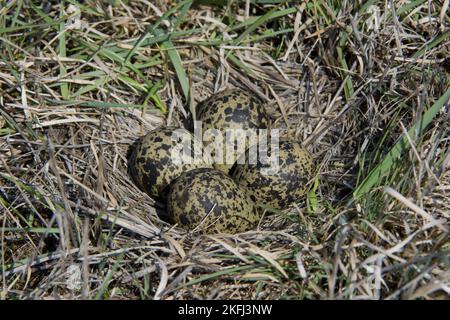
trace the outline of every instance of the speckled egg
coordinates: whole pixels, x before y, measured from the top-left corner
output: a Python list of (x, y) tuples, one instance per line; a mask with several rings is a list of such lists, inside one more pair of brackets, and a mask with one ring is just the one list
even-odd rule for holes
[[(172, 127), (156, 128), (147, 134), (139, 140), (132, 151), (129, 161), (129, 169), (131, 177), (137, 186), (151, 196), (156, 198), (160, 197), (164, 198), (168, 186), (173, 181), (182, 173), (197, 168), (206, 167), (213, 168), (210, 160), (201, 158), (201, 148), (193, 148), (194, 137), (188, 130)], [(190, 138), (192, 142), (187, 142), (187, 152), (182, 152), (181, 144), (181, 137)], [(199, 157), (200, 161), (195, 162), (195, 155)], [(173, 159), (172, 154), (180, 156)], [(196, 151), (200, 149), (200, 153)], [(173, 138), (176, 136), (180, 138)]]
[[(241, 164), (237, 164), (232, 175), (237, 182), (248, 189), (252, 200), (260, 204), (264, 204), (276, 209), (285, 209), (298, 200), (305, 194), (314, 174), (315, 168), (313, 159), (309, 152), (303, 148), (299, 142), (286, 140), (279, 140), (278, 164), (273, 172), (264, 172), (270, 165), (262, 163), (260, 157), (255, 164), (249, 164), (249, 152), (256, 152), (256, 146), (252, 146), (245, 154), (246, 158), (245, 161), (241, 160)], [(268, 156), (273, 156), (270, 152)]]
[[(199, 104), (196, 111), (197, 121), (201, 121), (204, 135), (210, 129), (216, 129), (221, 130), (224, 141), (226, 140), (225, 129), (268, 129), (270, 126), (270, 122), (263, 105), (254, 95), (251, 95), (239, 89), (228, 89), (213, 95)], [(234, 163), (215, 163), (216, 168), (228, 173)], [(235, 144), (235, 152), (238, 146)], [(204, 142), (206, 146), (209, 143)]]
[(189, 231), (198, 231), (206, 233), (227, 233), (232, 234), (249, 230), (255, 227), (260, 218), (260, 215), (254, 203), (247, 192), (226, 174), (219, 170), (204, 168), (189, 171), (184, 173), (171, 185), (167, 201), (167, 210), (170, 217), (181, 227)]

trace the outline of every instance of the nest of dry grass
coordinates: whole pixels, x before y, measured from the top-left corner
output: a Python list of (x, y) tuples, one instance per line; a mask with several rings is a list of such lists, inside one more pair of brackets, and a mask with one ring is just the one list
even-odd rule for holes
[[(235, 1), (217, 6), (204, 1), (159, 1), (155, 4), (145, 1), (68, 1), (62, 4), (11, 1), (0, 8), (0, 290), (2, 299), (99, 299), (303, 299), (439, 299), (449, 296), (448, 196), (450, 172), (448, 168), (448, 59), (449, 55), (447, 1), (400, 1), (393, 6), (389, 2), (370, 1), (368, 5), (352, 1), (259, 4), (255, 1)], [(161, 124), (182, 126), (190, 111), (202, 99), (226, 87), (239, 87), (252, 92), (262, 99), (275, 127), (281, 128), (287, 136), (302, 141), (318, 162), (317, 182), (305, 201), (282, 213), (267, 212), (256, 230), (236, 235), (199, 236), (186, 233), (159, 219), (152, 199), (134, 186), (127, 172), (127, 155), (134, 140)], [(396, 147), (400, 153), (391, 159)]]

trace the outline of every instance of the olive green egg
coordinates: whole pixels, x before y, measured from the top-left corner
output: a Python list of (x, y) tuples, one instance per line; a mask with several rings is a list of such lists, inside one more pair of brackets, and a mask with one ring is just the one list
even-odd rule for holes
[[(227, 129), (268, 129), (270, 126), (270, 122), (263, 105), (255, 96), (247, 93), (239, 89), (228, 89), (213, 95), (199, 104), (196, 110), (197, 121), (201, 121), (204, 138), (208, 130), (213, 129), (219, 130), (223, 139), (223, 149), (224, 161), (217, 160), (214, 167), (228, 173), (235, 161), (240, 155), (237, 151), (239, 143), (243, 138), (238, 138), (233, 141), (225, 134)], [(226, 151), (225, 142), (230, 143), (234, 143), (234, 147), (230, 148), (237, 154), (233, 161), (225, 162)], [(251, 144), (244, 146), (244, 150), (251, 145)], [(229, 130), (229, 132), (233, 132), (237, 134), (236, 131)], [(209, 143), (204, 141), (205, 147)], [(213, 136), (218, 136), (214, 132)]]
[(315, 169), (314, 160), (308, 151), (303, 148), (299, 142), (286, 140), (280, 140), (278, 146), (278, 152), (268, 152), (269, 159), (273, 158), (275, 162), (263, 161), (260, 154), (254, 163), (250, 163), (249, 153), (255, 153), (257, 146), (253, 146), (246, 151), (245, 159), (240, 159), (231, 176), (241, 185), (247, 188), (253, 201), (280, 210), (285, 209), (300, 199), (306, 192), (308, 188), (308, 184), (313, 178)]
[(136, 185), (151, 196), (157, 198), (161, 197), (164, 198), (170, 183), (176, 179), (182, 173), (196, 168), (207, 167), (213, 168), (210, 160), (204, 159), (201, 155), (201, 148), (194, 148), (194, 137), (190, 132), (184, 129), (172, 127), (163, 127), (151, 131), (143, 137), (139, 139), (131, 153), (129, 160), (129, 171), (132, 178)]
[(220, 170), (204, 168), (199, 168), (184, 173), (171, 185), (167, 201), (167, 211), (170, 217), (181, 227), (189, 231), (198, 231), (204, 233), (224, 233), (233, 234), (246, 231), (255, 227), (261, 217), (254, 203), (245, 189), (240, 186), (232, 179)]

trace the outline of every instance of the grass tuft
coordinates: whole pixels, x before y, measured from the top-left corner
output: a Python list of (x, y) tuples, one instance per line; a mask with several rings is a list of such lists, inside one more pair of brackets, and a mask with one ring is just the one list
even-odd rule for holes
[[(159, 1), (9, 1), (0, 7), (0, 299), (361, 299), (448, 299), (449, 126), (448, 11), (444, 1), (282, 1), (274, 0), (228, 1), (209, 0)], [(161, 125), (183, 126), (198, 103), (216, 91), (233, 87), (241, 88), (260, 98), (274, 128), (279, 128), (283, 136), (300, 141), (313, 154), (318, 172), (306, 197), (284, 212), (260, 205), (266, 211), (256, 230), (236, 235), (193, 236), (159, 218), (159, 204), (132, 184), (126, 169), (130, 147), (143, 134)]]

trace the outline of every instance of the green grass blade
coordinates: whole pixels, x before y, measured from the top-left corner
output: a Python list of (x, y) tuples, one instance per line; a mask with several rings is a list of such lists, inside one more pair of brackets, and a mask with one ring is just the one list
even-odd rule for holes
[(97, 90), (105, 85), (108, 81), (109, 77), (105, 76), (101, 76), (103, 77), (99, 77), (95, 82), (95, 84), (90, 85), (86, 85), (82, 87), (78, 90), (75, 93), (71, 94), (71, 99), (74, 99), (87, 93), (91, 91)]
[(97, 11), (95, 6), (90, 7), (89, 5), (86, 5), (81, 2), (83, 1), (71, 0), (64, 0), (69, 3), (79, 8), (81, 12), (99, 17), (103, 17), (103, 13), (101, 13)]
[[(125, 104), (115, 103), (103, 102), (93, 101), (85, 102), (87, 101), (70, 100), (62, 102), (61, 101), (51, 100), (47, 100), (48, 103), (57, 104), (57, 105), (76, 106), (82, 107), (99, 108), (131, 108), (142, 109), (146, 106), (143, 105), (133, 104)], [(156, 111), (158, 110), (152, 110), (154, 109), (147, 111), (149, 112)]]
[(173, 31), (177, 30), (179, 26), (183, 23), (192, 4), (192, 0), (190, 0), (182, 2), (182, 6), (179, 14), (172, 25), (172, 29)]
[(125, 58), (125, 63), (127, 63), (138, 48), (142, 46), (148, 45), (149, 44), (144, 42), (148, 35), (155, 35), (155, 32), (160, 25), (165, 20), (171, 15), (179, 10), (182, 7), (180, 15), (173, 27), (173, 31), (175, 31), (186, 15), (192, 3), (192, 0), (185, 0), (175, 6), (169, 10), (164, 13), (157, 21), (149, 26), (134, 44), (132, 49), (128, 52)]
[(30, 5), (33, 10), (48, 24), (51, 24), (53, 21), (53, 19), (43, 12), (42, 9), (37, 6), (31, 2), (30, 1)]
[(396, 11), (397, 15), (402, 15), (402, 14), (415, 8), (428, 1), (429, 0), (414, 0), (416, 1), (412, 1), (403, 5), (397, 10)]
[(190, 87), (189, 80), (182, 64), (182, 62), (177, 50), (174, 47), (171, 41), (170, 40), (163, 42), (162, 47), (167, 50), (169, 57), (177, 75), (179, 83), (180, 83), (183, 93), (185, 97), (186, 101), (189, 101), (189, 97)]
[(244, 70), (250, 75), (251, 75), (256, 78), (260, 78), (254, 72), (243, 63), (230, 51), (229, 50), (226, 56), (229, 60), (231, 60), (237, 67), (238, 65), (239, 69)]
[[(344, 32), (340, 32), (339, 44), (336, 49), (338, 54), (339, 61), (343, 70), (343, 72), (342, 76), (345, 80), (345, 78), (349, 72), (349, 68), (346, 61), (345, 57), (344, 50), (345, 45), (348, 38), (347, 34)], [(345, 83), (345, 85), (344, 89), (347, 100), (351, 99), (354, 93), (354, 88), (351, 79), (351, 77), (348, 77)]]
[[(391, 169), (395, 160), (399, 158), (402, 153), (409, 147), (408, 138), (404, 134), (401, 138), (379, 163), (367, 176), (356, 189), (353, 195), (355, 199), (358, 199), (362, 196), (370, 191), (372, 187), (379, 183), (385, 174), (387, 174)], [(431, 122), (438, 113), (441, 108), (447, 103), (450, 97), (450, 89), (448, 89), (445, 94), (438, 99), (431, 108), (426, 111), (422, 118), (411, 127), (408, 131), (408, 135), (411, 137), (415, 137), (416, 135), (420, 135)]]
[(233, 45), (238, 45), (246, 36), (250, 34), (258, 28), (258, 27), (272, 19), (278, 18), (285, 15), (295, 13), (297, 10), (297, 8), (291, 8), (283, 10), (277, 11), (275, 10), (278, 8), (274, 8), (268, 12), (255, 20), (254, 21), (245, 31), (232, 42)]
[[(241, 41), (241, 44), (253, 43), (257, 43), (262, 41), (263, 40), (271, 38), (274, 38), (280, 35), (285, 35), (285, 34), (293, 32), (294, 30), (293, 28), (289, 28), (287, 29), (275, 31), (266, 31), (262, 34), (250, 37)], [(192, 42), (192, 44), (207, 46), (209, 46), (228, 45), (232, 43), (232, 40), (216, 39), (213, 39), (209, 40), (201, 40)]]
[(185, 284), (179, 286), (178, 289), (200, 283), (204, 281), (216, 278), (225, 275), (227, 275), (250, 269), (254, 269), (256, 267), (253, 265), (244, 265), (246, 266), (241, 266), (232, 268), (228, 268), (209, 274), (202, 276), (192, 280)]
[[(250, 18), (230, 28), (230, 31), (235, 31), (245, 27), (250, 26), (250, 28), (245, 31), (247, 34), (252, 32), (253, 31), (259, 26), (264, 23), (272, 19), (275, 19), (283, 17), (283, 16), (296, 13), (298, 9), (294, 7), (295, 8), (290, 8), (276, 11), (272, 10), (263, 16)], [(242, 38), (244, 37), (241, 34)], [(237, 40), (236, 38), (235, 41)]]
[(118, 257), (111, 270), (109, 271), (100, 287), (94, 299), (97, 300), (103, 299), (105, 293), (108, 288), (111, 281), (113, 277), (117, 272), (120, 263), (123, 259), (125, 254), (123, 251)]
[(450, 38), (450, 30), (448, 30), (448, 31), (435, 38), (435, 39), (426, 45), (425, 46), (425, 47), (418, 51), (413, 55), (413, 58), (419, 58), (421, 57), (429, 50), (440, 44), (441, 42), (446, 41)]
[[(59, 26), (59, 32), (61, 33), (59, 37), (59, 55), (62, 59), (66, 57), (66, 44), (65, 23), (61, 22)], [(64, 99), (68, 99), (69, 95), (69, 90), (68, 83), (62, 82), (60, 85), (61, 95)], [(63, 62), (60, 65), (60, 76), (61, 78), (65, 76), (67, 72)], [(60, 5), (60, 16), (61, 18), (65, 15), (63, 10), (64, 6), (64, 1), (62, 1)]]
[(3, 231), (8, 232), (25, 232), (29, 233), (48, 234), (58, 234), (60, 233), (60, 229), (56, 228), (47, 228), (41, 227), (43, 228), (35, 227), (29, 227), (19, 228), (15, 227), (17, 228), (2, 228)]
[(0, 28), (0, 34), (5, 34), (26, 30), (34, 30), (46, 28), (52, 26), (58, 27), (64, 20), (63, 18), (61, 19), (57, 19), (51, 22), (52, 23), (32, 24), (24, 24), (26, 25), (8, 27)]
[(308, 212), (312, 214), (317, 213), (318, 209), (318, 197), (316, 193), (319, 183), (320, 177), (317, 177), (317, 178), (315, 181), (313, 186), (307, 195), (307, 206)]
[(146, 86), (135, 80), (127, 76), (126, 76), (121, 75), (117, 76), (117, 79), (124, 83), (124, 84), (133, 88), (140, 91), (146, 92), (147, 90)]
[(361, 7), (358, 12), (360, 13), (358, 14), (362, 14), (366, 12), (370, 6), (374, 5), (380, 0), (371, 0), (364, 2), (364, 3)]

